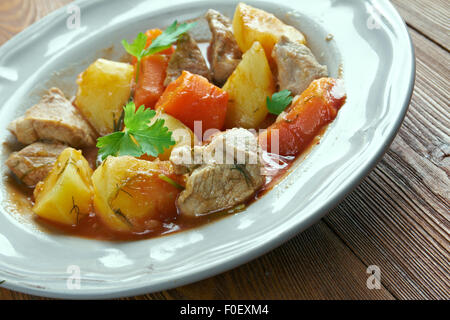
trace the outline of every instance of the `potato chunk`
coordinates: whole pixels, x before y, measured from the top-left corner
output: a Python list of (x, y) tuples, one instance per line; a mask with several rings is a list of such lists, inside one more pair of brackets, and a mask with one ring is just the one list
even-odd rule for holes
[(251, 48), (254, 42), (256, 41), (260, 42), (265, 51), (271, 66), (274, 64), (271, 55), (274, 45), (278, 42), (282, 35), (287, 36), (290, 40), (301, 44), (305, 44), (306, 40), (303, 34), (293, 27), (285, 24), (273, 15), (262, 10), (250, 6), (243, 3), (239, 3), (235, 11), (233, 22), (233, 29), (236, 40), (240, 49), (244, 52)]
[(240, 127), (247, 128), (256, 128), (264, 120), (268, 113), (266, 102), (266, 97), (272, 95), (275, 90), (275, 86), (272, 74), (264, 50), (259, 42), (255, 42), (251, 48), (243, 56), (242, 60), (227, 81), (223, 88), (229, 95), (229, 100), (225, 124), (226, 128)]
[(164, 180), (168, 177), (174, 181), (181, 183), (181, 176), (174, 175), (171, 163), (167, 161), (156, 161), (152, 162), (128, 156), (108, 157), (95, 171), (92, 178), (94, 187), (94, 200), (95, 212), (110, 229), (121, 232), (141, 232), (152, 229), (157, 225), (177, 215), (175, 200), (181, 190), (174, 185)]
[(70, 148), (66, 148), (59, 156), (53, 168), (44, 181), (39, 182), (34, 191), (35, 203), (33, 210), (37, 215), (51, 221), (67, 225), (77, 225), (80, 219), (91, 212), (92, 206), (93, 189), (91, 180), (92, 170), (80, 151)]
[(173, 148), (188, 145), (192, 147), (196, 141), (196, 137), (190, 128), (189, 128), (180, 121), (174, 117), (165, 113), (158, 109), (156, 116), (152, 119), (152, 123), (158, 119), (162, 119), (165, 121), (164, 124), (172, 133), (172, 138), (176, 141), (175, 145), (171, 146), (157, 157), (161, 160), (169, 160)]
[(124, 106), (130, 98), (131, 90), (131, 84), (134, 73), (134, 68), (130, 64), (111, 61), (103, 59), (98, 59), (79, 75), (77, 82), (79, 86), (76, 97), (75, 104), (84, 116), (101, 136), (114, 132), (114, 124), (120, 117)]

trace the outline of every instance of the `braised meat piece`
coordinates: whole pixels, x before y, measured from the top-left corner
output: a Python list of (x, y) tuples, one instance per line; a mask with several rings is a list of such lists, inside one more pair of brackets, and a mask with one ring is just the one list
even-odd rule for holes
[(18, 178), (25, 184), (29, 186), (34, 186), (45, 178), (52, 168), (58, 156), (67, 146), (63, 144), (42, 142), (36, 142), (17, 152), (11, 154), (5, 163)]
[(164, 85), (167, 86), (181, 75), (183, 71), (187, 71), (191, 73), (201, 75), (209, 80), (211, 79), (210, 72), (202, 54), (195, 40), (186, 32), (177, 42), (177, 46), (175, 52), (171, 56), (167, 69)]
[[(261, 151), (256, 138), (250, 131), (240, 128), (236, 128), (216, 135), (208, 145), (194, 147), (194, 157), (198, 160), (201, 155), (201, 163), (194, 168), (191, 164), (187, 164), (187, 170), (192, 172), (187, 178), (185, 190), (181, 192), (177, 200), (177, 205), (182, 214), (189, 216), (198, 216), (233, 207), (246, 201), (264, 184), (265, 178), (262, 174), (263, 165), (260, 157)], [(177, 162), (172, 156), (171, 161)], [(177, 166), (183, 165), (176, 162)]]
[(278, 70), (278, 83), (281, 90), (290, 90), (294, 96), (302, 93), (310, 85), (313, 80), (328, 76), (328, 72), (327, 67), (319, 64), (309, 48), (304, 45), (289, 40), (286, 36), (282, 36), (279, 42), (275, 46), (272, 52), (272, 56), (277, 64)]
[(35, 105), (26, 111), (25, 115), (11, 122), (8, 128), (17, 138), (21, 142), (25, 144), (30, 144), (39, 140), (49, 140), (64, 143), (76, 148), (92, 146), (96, 145), (96, 135), (87, 122), (80, 114), (77, 110), (58, 88), (51, 88), (47, 94)]
[(213, 81), (220, 86), (224, 84), (235, 69), (241, 60), (242, 53), (238, 46), (233, 33), (231, 21), (225, 16), (213, 9), (209, 9), (205, 16), (208, 22), (212, 34), (212, 38), (208, 50), (208, 58), (211, 68)]

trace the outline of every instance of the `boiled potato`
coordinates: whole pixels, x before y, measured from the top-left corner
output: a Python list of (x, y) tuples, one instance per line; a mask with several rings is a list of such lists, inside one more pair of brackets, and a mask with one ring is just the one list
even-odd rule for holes
[(262, 10), (250, 6), (243, 3), (239, 3), (235, 11), (233, 22), (233, 29), (236, 40), (240, 49), (244, 52), (251, 48), (254, 42), (256, 41), (260, 42), (265, 51), (271, 66), (274, 64), (271, 54), (274, 46), (284, 34), (286, 36), (293, 41), (302, 44), (306, 44), (306, 39), (302, 33), (293, 27), (285, 24), (273, 15)]
[(174, 147), (178, 147), (182, 146), (187, 145), (193, 146), (196, 140), (194, 133), (186, 126), (180, 121), (174, 117), (165, 113), (158, 109), (156, 116), (152, 120), (151, 124), (158, 119), (162, 119), (165, 121), (164, 124), (172, 133), (172, 137), (176, 144), (164, 150), (166, 151), (157, 157), (161, 160), (169, 160), (172, 151)]
[(223, 88), (229, 94), (229, 98), (225, 128), (241, 127), (246, 128), (256, 128), (266, 117), (268, 113), (266, 102), (267, 96), (271, 96), (275, 90), (275, 86), (272, 73), (263, 48), (259, 42), (255, 42), (251, 48), (243, 55), (242, 60), (227, 81)]
[(114, 125), (119, 119), (122, 113), (124, 105), (128, 102), (131, 94), (131, 85), (134, 72), (134, 68), (130, 64), (111, 61), (103, 59), (98, 59), (79, 75), (77, 82), (79, 86), (76, 97), (75, 104), (81, 112), (101, 136), (114, 132)]
[(180, 182), (181, 177), (174, 175), (171, 163), (167, 161), (146, 161), (127, 156), (108, 157), (95, 171), (92, 177), (94, 189), (94, 202), (95, 212), (110, 229), (121, 232), (140, 232), (151, 229), (166, 220), (174, 218), (177, 214), (175, 203), (178, 194), (181, 190), (174, 185), (160, 178), (168, 177), (174, 181)]
[(93, 189), (91, 180), (92, 170), (80, 151), (70, 148), (66, 148), (59, 156), (53, 168), (48, 175), (45, 180), (38, 183), (34, 191), (35, 203), (32, 210), (40, 217), (59, 223), (67, 225), (77, 225), (80, 219), (91, 212), (92, 206)]

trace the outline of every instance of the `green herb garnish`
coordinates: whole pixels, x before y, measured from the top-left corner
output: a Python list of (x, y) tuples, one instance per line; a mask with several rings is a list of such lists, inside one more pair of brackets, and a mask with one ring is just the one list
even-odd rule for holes
[(74, 199), (73, 195), (72, 198), (73, 206), (69, 213), (70, 214), (72, 214), (72, 212), (75, 212), (76, 216), (76, 223), (78, 226), (79, 220), (79, 216), (80, 210), (79, 208), (76, 204), (74, 200)]
[(143, 33), (139, 33), (132, 43), (128, 43), (125, 39), (122, 40), (122, 44), (127, 52), (137, 58), (136, 73), (136, 82), (137, 84), (140, 66), (142, 58), (149, 55), (154, 54), (167, 49), (170, 48), (173, 43), (178, 40), (180, 36), (196, 25), (196, 22), (192, 23), (183, 23), (179, 25), (177, 21), (174, 21), (164, 32), (152, 41), (151, 45), (147, 48), (145, 48), (147, 41), (147, 36)]
[(162, 180), (170, 184), (180, 190), (184, 190), (185, 188), (181, 185), (179, 184), (175, 181), (167, 176), (163, 174), (161, 174), (157, 177)]
[(113, 210), (114, 214), (115, 214), (124, 221), (130, 226), (133, 227), (133, 225), (130, 221), (122, 212), (120, 208), (119, 209)]
[(156, 157), (165, 150), (176, 143), (172, 138), (172, 132), (167, 129), (164, 125), (164, 119), (159, 119), (150, 125), (150, 120), (156, 115), (155, 111), (141, 106), (136, 110), (134, 102), (129, 102), (124, 108), (124, 131), (120, 131), (98, 138), (97, 145), (103, 161), (108, 156), (118, 156), (127, 155), (137, 157), (146, 154)]
[(266, 102), (268, 110), (271, 113), (277, 115), (281, 114), (285, 109), (286, 107), (290, 105), (293, 99), (289, 90), (283, 90), (274, 94), (273, 93), (272, 98), (268, 97), (266, 98)]
[(237, 164), (235, 163), (231, 169), (232, 170), (236, 170), (242, 174), (245, 180), (247, 185), (249, 186), (253, 185), (252, 179), (244, 164)]

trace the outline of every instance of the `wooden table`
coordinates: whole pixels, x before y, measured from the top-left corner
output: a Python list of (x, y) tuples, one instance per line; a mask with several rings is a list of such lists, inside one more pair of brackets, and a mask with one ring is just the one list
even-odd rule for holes
[[(132, 298), (135, 299), (391, 299), (450, 299), (449, 185), (450, 163), (450, 148), (449, 133), (450, 129), (449, 86), (450, 81), (449, 58), (449, 28), (450, 6), (448, 0), (394, 0), (394, 4), (406, 21), (416, 49), (417, 63), (417, 74), (415, 90), (408, 113), (399, 133), (388, 152), (377, 166), (354, 192), (317, 224), (267, 255), (233, 270), (203, 281), (171, 290)], [(0, 4), (0, 44), (50, 12), (65, 4), (71, 0), (2, 0)], [(366, 284), (368, 278), (367, 269), (369, 265), (378, 265), (381, 271), (381, 288), (369, 290)], [(38, 298), (0, 288), (0, 299), (35, 299)]]

